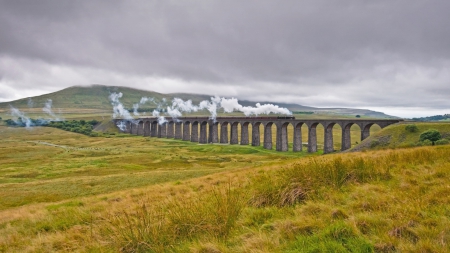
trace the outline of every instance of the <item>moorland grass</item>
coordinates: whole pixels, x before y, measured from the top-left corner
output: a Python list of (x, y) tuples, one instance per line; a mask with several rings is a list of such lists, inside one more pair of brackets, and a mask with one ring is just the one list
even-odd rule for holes
[[(57, 130), (43, 128), (31, 131), (12, 129), (0, 129), (9, 133), (1, 144), (2, 151), (1, 175), (3, 196), (14, 196), (14, 191), (19, 191), (17, 198), (35, 190), (49, 199), (38, 201), (30, 199), (18, 204), (4, 207), (0, 214), (0, 251), (47, 252), (87, 251), (94, 252), (116, 251), (137, 252), (322, 252), (327, 251), (358, 252), (448, 252), (450, 236), (449, 203), (450, 145), (339, 154), (310, 157), (266, 150), (249, 146), (201, 145), (178, 141), (137, 137), (91, 138)], [(81, 194), (55, 198), (55, 194), (65, 192), (64, 184), (71, 190)], [(60, 145), (52, 146), (36, 143), (39, 141)], [(162, 181), (152, 181), (159, 172)], [(197, 170), (205, 170), (205, 174), (195, 174)], [(49, 183), (47, 188), (38, 188)]]

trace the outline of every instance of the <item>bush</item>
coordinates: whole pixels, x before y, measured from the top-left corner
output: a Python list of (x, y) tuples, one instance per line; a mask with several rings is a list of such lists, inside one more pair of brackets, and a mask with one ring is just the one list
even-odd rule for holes
[(450, 141), (446, 139), (442, 139), (437, 141), (434, 143), (437, 145), (443, 145), (450, 144)]
[(436, 141), (440, 140), (441, 139), (441, 135), (438, 130), (432, 129), (430, 129), (424, 132), (420, 135), (420, 141), (423, 141), (428, 140), (432, 142), (432, 145), (434, 145)]
[(415, 124), (409, 124), (411, 125), (406, 125), (405, 128), (406, 131), (413, 133), (418, 132), (419, 129), (418, 128)]
[(418, 145), (416, 146), (429, 146), (433, 145), (433, 142), (427, 139), (428, 140), (420, 141), (416, 144)]
[(380, 145), (380, 142), (378, 140), (374, 140), (370, 143), (370, 147), (373, 148), (374, 148)]

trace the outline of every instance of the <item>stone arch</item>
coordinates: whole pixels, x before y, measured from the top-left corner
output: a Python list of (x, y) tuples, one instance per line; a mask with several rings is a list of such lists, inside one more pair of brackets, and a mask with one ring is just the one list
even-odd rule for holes
[(342, 132), (341, 137), (342, 138), (341, 143), (341, 151), (347, 150), (351, 148), (351, 129), (353, 125), (358, 125), (352, 122), (346, 122), (341, 125)]
[(239, 139), (238, 130), (239, 122), (233, 122), (231, 125), (230, 143), (231, 144), (237, 144), (239, 143)]
[(197, 121), (193, 121), (191, 127), (191, 142), (198, 142), (199, 140), (199, 122)]
[(190, 121), (185, 121), (183, 124), (183, 135), (182, 140), (186, 141), (190, 141), (191, 136)]
[(240, 144), (243, 145), (249, 145), (249, 132), (248, 127), (250, 123), (248, 122), (245, 122), (241, 123), (241, 137)]
[(151, 122), (149, 121), (145, 121), (144, 124), (144, 130), (143, 135), (146, 136), (150, 136)]
[(276, 150), (279, 151), (288, 151), (288, 131), (287, 127), (292, 123), (288, 122), (281, 122), (283, 123), (276, 124), (277, 128), (276, 139)]
[(208, 122), (206, 121), (202, 121), (200, 124), (200, 134), (199, 143), (207, 143), (207, 133), (208, 135), (207, 130)]
[(370, 136), (370, 128), (376, 123), (366, 123), (368, 124), (363, 124), (361, 127), (361, 141), (362, 141)]
[(158, 133), (157, 135), (158, 131), (158, 122), (156, 121), (152, 121), (151, 124), (151, 137), (157, 137)]
[(267, 149), (271, 150), (272, 148), (272, 128), (273, 122), (266, 122), (268, 123), (264, 124), (264, 148)]
[(260, 146), (260, 130), (261, 122), (253, 122), (251, 126), (252, 126), (252, 146)]
[(391, 124), (387, 124), (383, 122), (369, 122), (371, 123), (367, 123), (359, 124), (359, 125), (361, 129), (361, 141), (362, 141), (370, 136), (371, 132), (371, 131), (375, 131), (383, 128)]
[(220, 130), (220, 143), (228, 143), (228, 127), (229, 123), (225, 121), (220, 124), (221, 125)]

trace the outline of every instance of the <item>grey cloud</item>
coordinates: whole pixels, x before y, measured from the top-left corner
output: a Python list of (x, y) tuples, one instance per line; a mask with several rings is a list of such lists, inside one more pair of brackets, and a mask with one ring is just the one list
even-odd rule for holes
[[(229, 94), (247, 98), (285, 98), (302, 104), (331, 106), (385, 105), (409, 106), (423, 96), (426, 104), (438, 106), (431, 98), (450, 107), (441, 94), (449, 93), (450, 45), (450, 2), (446, 0), (394, 0), (365, 1), (355, 0), (329, 1), (322, 0), (286, 1), (253, 0), (249, 1), (177, 1), (173, 0), (157, 1), (92, 1), (46, 0), (42, 1), (0, 0), (0, 56), (23, 62), (27, 60), (40, 62), (44, 65), (62, 66), (80, 70), (75, 81), (96, 81), (107, 84), (96, 77), (81, 74), (103, 72), (136, 78), (158, 77), (180, 80), (187, 86), (197, 83), (193, 91), (199, 93), (208, 85)], [(1, 70), (9, 79), (22, 80), (10, 68), (5, 67)], [(417, 74), (414, 70), (436, 72), (428, 75)], [(50, 78), (42, 77), (41, 83), (51, 82)], [(115, 81), (127, 80), (121, 77)]]

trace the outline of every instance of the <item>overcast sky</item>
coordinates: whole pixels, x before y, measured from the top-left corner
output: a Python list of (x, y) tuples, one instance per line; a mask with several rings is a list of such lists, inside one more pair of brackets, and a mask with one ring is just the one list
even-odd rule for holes
[(450, 0), (316, 0), (274, 1), (258, 0), (172, 0), (104, 0), (0, 0), (0, 102), (52, 92), (74, 85), (100, 84), (125, 86), (165, 93), (184, 92), (217, 95), (259, 101), (289, 102), (318, 107), (341, 107), (373, 109), (397, 116), (408, 117), (450, 113)]

